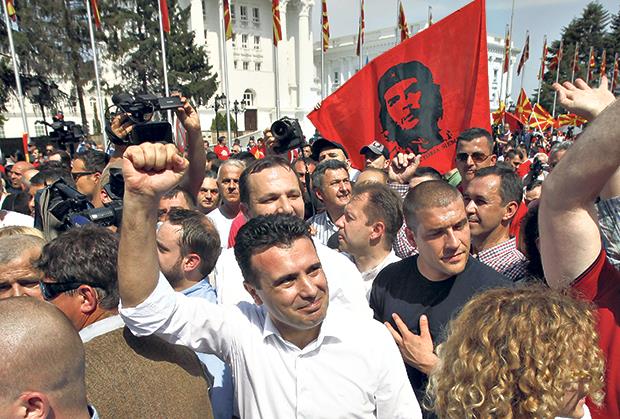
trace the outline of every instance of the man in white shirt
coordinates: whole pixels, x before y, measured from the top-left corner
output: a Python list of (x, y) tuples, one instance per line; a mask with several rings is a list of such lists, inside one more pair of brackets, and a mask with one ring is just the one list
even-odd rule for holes
[(402, 201), (398, 194), (384, 184), (364, 182), (358, 184), (354, 187), (351, 200), (345, 208), (344, 215), (335, 223), (339, 227), (338, 240), (340, 250), (352, 256), (356, 265), (362, 276), (367, 298), (369, 297), (374, 279), (383, 268), (389, 264), (401, 260), (392, 249), (393, 242), (403, 222)]
[(397, 349), (382, 325), (330, 306), (328, 285), (311, 238), (303, 221), (298, 217), (280, 214), (255, 218), (240, 230), (235, 249), (245, 280), (244, 285), (258, 305), (241, 303), (237, 306), (222, 306), (176, 294), (165, 280), (158, 281), (155, 223), (158, 196), (179, 181), (188, 165), (172, 144), (145, 144), (129, 147), (124, 156), (125, 202), (119, 261), (119, 285), (122, 302), (121, 315), (134, 334), (145, 335), (154, 333), (171, 342), (185, 345), (197, 351), (214, 353), (231, 364), (234, 371), (238, 410), (242, 418), (322, 418), (345, 417), (372, 418), (421, 418), (421, 413), (410, 386)]
[(245, 168), (245, 164), (241, 160), (229, 159), (224, 162), (220, 167), (218, 171), (217, 182), (221, 199), (221, 203), (219, 207), (208, 214), (208, 217), (212, 220), (216, 227), (220, 236), (220, 240), (222, 247), (226, 247), (232, 222), (239, 212), (239, 178)]
[[(250, 164), (240, 177), (239, 182), (241, 210), (247, 220), (262, 215), (279, 213), (295, 215), (302, 220), (304, 215), (304, 204), (299, 182), (292, 167), (284, 158), (276, 156), (267, 156)], [(365, 297), (365, 292), (361, 276), (351, 261), (345, 256), (325, 246), (315, 237), (314, 242), (330, 286), (330, 301), (369, 317), (373, 316)], [(232, 249), (224, 249), (216, 265), (214, 272), (214, 282), (219, 302), (225, 304), (236, 304), (242, 301), (252, 302), (252, 298), (243, 287), (243, 276)]]

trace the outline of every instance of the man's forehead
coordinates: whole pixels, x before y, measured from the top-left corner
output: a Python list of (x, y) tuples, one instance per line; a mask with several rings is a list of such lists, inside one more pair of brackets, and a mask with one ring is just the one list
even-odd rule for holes
[(486, 196), (491, 195), (499, 195), (500, 180), (499, 176), (495, 175), (488, 175), (486, 176), (478, 177), (474, 177), (465, 190), (465, 193), (470, 194), (482, 195)]
[[(320, 262), (311, 239), (306, 237), (302, 237), (292, 242), (290, 245), (274, 245), (254, 254), (252, 257), (253, 266), (255, 270), (262, 278), (275, 279), (286, 275), (298, 273), (304, 271), (315, 263)], [(289, 257), (290, 253), (295, 252), (297, 257)]]
[(464, 151), (472, 152), (477, 151), (482, 151), (488, 154), (492, 152), (490, 149), (488, 141), (485, 137), (479, 137), (469, 141), (459, 141), (457, 144), (457, 152)]
[(204, 178), (202, 183), (202, 187), (205, 188), (215, 188), (217, 187), (217, 183), (216, 179), (212, 178)]
[(457, 199), (452, 203), (444, 207), (431, 207), (419, 209), (417, 212), (417, 219), (420, 225), (423, 225), (428, 230), (432, 229), (445, 228), (453, 225), (461, 221), (466, 215), (464, 204), (462, 199)]
[(335, 155), (342, 156), (344, 159), (344, 153), (341, 149), (334, 147), (332, 148), (324, 148), (324, 149), (320, 151), (319, 156), (322, 157), (326, 155)]
[(340, 179), (344, 178), (348, 179), (349, 178), (349, 174), (347, 170), (343, 168), (340, 168), (336, 169), (327, 169), (325, 172), (325, 177), (329, 179)]
[[(299, 183), (296, 174), (290, 169), (280, 166), (275, 166), (263, 170), (259, 172), (253, 173), (248, 176), (248, 180), (251, 194), (256, 193), (263, 195), (271, 192), (274, 185), (283, 186), (293, 189), (294, 188), (299, 189)], [(255, 191), (253, 186), (257, 187)]]

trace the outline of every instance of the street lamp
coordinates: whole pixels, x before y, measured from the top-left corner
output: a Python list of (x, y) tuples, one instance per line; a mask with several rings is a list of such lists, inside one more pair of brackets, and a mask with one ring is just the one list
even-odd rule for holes
[(216, 137), (216, 144), (219, 137), (219, 129), (218, 122), (217, 118), (219, 109), (223, 108), (225, 101), (226, 97), (223, 92), (220, 96), (216, 95), (214, 98), (214, 103), (213, 107), (215, 111), (215, 115)]
[(233, 106), (232, 110), (235, 116), (236, 130), (236, 135), (237, 139), (239, 137), (238, 118), (238, 113), (244, 113), (245, 111), (245, 104), (243, 101), (239, 102), (240, 101), (235, 100), (233, 104)]

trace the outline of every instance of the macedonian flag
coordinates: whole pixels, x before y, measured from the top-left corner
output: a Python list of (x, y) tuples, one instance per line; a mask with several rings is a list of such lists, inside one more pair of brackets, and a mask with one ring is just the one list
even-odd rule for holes
[(532, 105), (528, 98), (524, 89), (521, 89), (516, 106), (515, 115), (520, 122), (525, 125), (529, 122), (533, 109)]

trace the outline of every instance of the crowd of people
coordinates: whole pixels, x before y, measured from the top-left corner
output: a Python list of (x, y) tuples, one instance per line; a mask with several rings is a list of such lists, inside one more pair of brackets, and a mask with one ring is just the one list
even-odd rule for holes
[[(0, 417), (116, 417), (311, 418), (620, 418), (620, 141), (620, 104), (604, 86), (592, 89), (580, 81), (555, 85), (561, 105), (590, 122), (578, 136), (557, 132), (541, 133), (470, 127), (457, 135), (454, 170), (444, 174), (424, 165), (421, 155), (391, 152), (377, 140), (356, 151), (323, 137), (288, 152), (276, 153), (278, 141), (267, 128), (260, 139), (228, 145), (222, 136), (213, 147), (203, 141), (198, 115), (186, 99), (176, 113), (188, 136), (182, 151), (171, 143), (118, 144), (110, 154), (85, 141), (73, 155), (49, 145), (43, 151), (32, 146), (28, 160), (16, 153), (2, 165), (0, 229), (0, 349), (6, 356), (0, 368)], [(108, 130), (119, 140), (128, 136), (133, 126), (123, 113), (112, 118)], [(79, 197), (57, 203), (51, 190), (61, 185), (74, 189)], [(122, 219), (87, 216), (91, 210), (122, 207)], [(364, 156), (365, 168), (353, 168), (349, 155), (355, 151)], [(86, 202), (78, 214), (67, 210), (69, 202)]]

